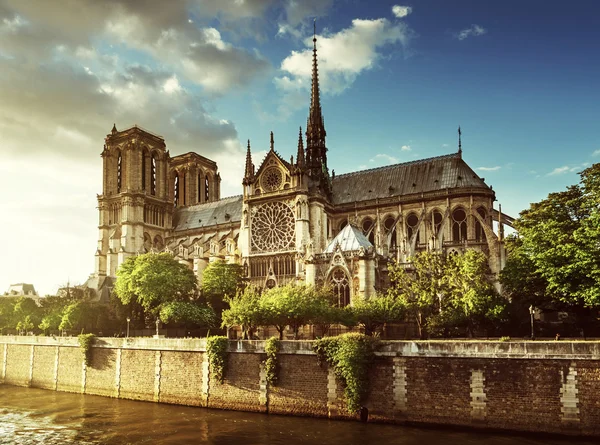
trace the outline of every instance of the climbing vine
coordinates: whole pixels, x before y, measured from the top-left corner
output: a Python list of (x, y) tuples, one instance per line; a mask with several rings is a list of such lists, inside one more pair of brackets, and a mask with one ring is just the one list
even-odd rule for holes
[(95, 335), (90, 333), (91, 334), (80, 334), (78, 337), (79, 346), (85, 361), (86, 366), (90, 366), (92, 357), (92, 346), (96, 337)]
[(333, 369), (336, 376), (341, 382), (344, 387), (344, 394), (349, 412), (358, 412), (368, 392), (369, 384), (368, 370), (375, 357), (374, 352), (378, 343), (378, 339), (358, 333), (349, 333), (334, 337), (328, 337), (315, 341), (313, 345), (319, 364), (328, 363)]
[(227, 360), (228, 346), (228, 341), (227, 337), (221, 336), (207, 336), (206, 348), (211, 370), (218, 382), (223, 383), (225, 377)]
[(280, 342), (277, 337), (271, 337), (265, 341), (265, 350), (267, 357), (265, 361), (263, 362), (264, 364), (266, 375), (266, 379), (269, 385), (275, 386), (277, 379), (278, 362), (277, 361), (277, 353), (279, 349)]

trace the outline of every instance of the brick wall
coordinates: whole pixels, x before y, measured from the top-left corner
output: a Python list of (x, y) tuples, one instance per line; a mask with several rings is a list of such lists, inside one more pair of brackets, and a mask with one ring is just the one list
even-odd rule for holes
[(203, 379), (202, 371), (203, 353), (199, 352), (187, 352), (165, 351), (162, 355), (160, 381), (160, 402), (187, 405), (202, 406), (202, 377)]
[(114, 397), (117, 396), (116, 373), (116, 362), (118, 353), (116, 349), (108, 349), (94, 348), (92, 354), (90, 365), (86, 367), (85, 386), (85, 393), (90, 394)]
[(123, 349), (121, 357), (120, 382), (120, 397), (126, 399), (143, 400), (154, 401), (155, 369), (155, 365), (156, 355), (155, 351), (130, 349)]
[(55, 383), (55, 372), (57, 353), (59, 348), (50, 346), (34, 346), (34, 353), (33, 372), (31, 386), (41, 388), (54, 390), (56, 388)]
[[(600, 436), (600, 343), (566, 343), (389, 342), (382, 347), (370, 370), (370, 391), (366, 402), (370, 421), (472, 426), (513, 430)], [(275, 386), (268, 386), (262, 362), (265, 358), (263, 342), (231, 342), (227, 362), (228, 369), (223, 384), (211, 379), (203, 340), (101, 339), (93, 347), (91, 364), (86, 367), (76, 339), (55, 339), (40, 337), (0, 337), (0, 381), (4, 383), (132, 399), (218, 408), (281, 414), (357, 419), (356, 415), (347, 412), (342, 386), (327, 366), (319, 366), (308, 342), (282, 342), (278, 358), (278, 379)]]
[(31, 350), (32, 346), (12, 345), (9, 344), (7, 350), (6, 374), (5, 379), (5, 383), (21, 386), (29, 386), (30, 378)]

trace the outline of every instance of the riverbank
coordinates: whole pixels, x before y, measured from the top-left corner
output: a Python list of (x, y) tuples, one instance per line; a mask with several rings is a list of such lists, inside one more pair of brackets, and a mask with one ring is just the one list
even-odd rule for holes
[[(600, 342), (385, 341), (370, 371), (370, 393), (365, 405), (369, 412), (369, 421), (392, 423), (429, 424), (590, 436), (600, 436)], [(128, 399), (276, 414), (324, 417), (335, 419), (357, 419), (346, 410), (341, 386), (330, 369), (319, 366), (309, 341), (282, 341), (278, 356), (278, 378), (276, 387), (269, 385), (263, 363), (265, 358), (263, 341), (230, 341), (225, 380), (222, 384), (212, 378), (204, 339), (98, 338), (93, 348), (90, 365), (86, 366), (76, 338), (30, 337), (0, 336), (1, 381), (7, 384)]]

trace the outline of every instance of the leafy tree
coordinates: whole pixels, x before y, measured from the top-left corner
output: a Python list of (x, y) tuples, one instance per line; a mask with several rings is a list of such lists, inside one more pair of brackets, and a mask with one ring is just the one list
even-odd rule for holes
[(226, 299), (236, 297), (238, 290), (243, 289), (243, 267), (237, 264), (230, 264), (220, 260), (210, 263), (203, 272), (202, 276), (201, 285), (202, 295), (206, 300), (215, 310), (218, 315), (227, 307)]
[(149, 253), (129, 258), (123, 262), (117, 271), (117, 279), (114, 291), (123, 304), (139, 303), (147, 315), (157, 316), (163, 303), (168, 303), (174, 301), (189, 301), (195, 294), (197, 290), (197, 283), (196, 278), (192, 270), (176, 261), (169, 253)]
[[(449, 291), (449, 297), (441, 312), (455, 326), (459, 324), (464, 326), (469, 337), (473, 336), (477, 330), (484, 329), (491, 326), (494, 322), (498, 323), (505, 318), (507, 302), (498, 293), (488, 278), (488, 261), (484, 253), (473, 250), (469, 250), (462, 255), (452, 255), (446, 265), (446, 279)], [(448, 312), (456, 312), (448, 317)]]
[(38, 326), (40, 330), (41, 330), (46, 334), (50, 331), (54, 331), (59, 330), (59, 327), (62, 321), (62, 313), (53, 311), (48, 314), (44, 316)]
[(291, 283), (285, 286), (281, 286), (270, 289), (264, 293), (261, 299), (261, 304), (265, 318), (264, 325), (271, 325), (275, 326), (279, 333), (279, 339), (282, 340), (284, 331), (286, 326), (290, 326), (294, 334), (294, 338), (297, 338), (299, 329), (302, 326), (311, 323), (314, 318), (329, 307), (329, 302), (312, 286)]
[(216, 316), (212, 308), (207, 306), (201, 305), (195, 302), (187, 301), (173, 301), (164, 304), (161, 306), (159, 315), (160, 319), (163, 323), (178, 323), (186, 325), (195, 325), (205, 327), (213, 327), (216, 323)]
[(386, 323), (390, 323), (404, 321), (406, 314), (406, 308), (402, 300), (390, 294), (384, 295), (379, 294), (368, 299), (358, 298), (353, 302), (353, 306), (347, 308), (353, 318), (359, 325), (363, 327), (366, 335), (372, 335), (380, 330)]
[(402, 264), (392, 262), (388, 268), (390, 280), (392, 285), (387, 292), (390, 296), (401, 300), (409, 313), (413, 316), (417, 324), (420, 338), (425, 339), (428, 319), (441, 311), (444, 298), (449, 292), (445, 275), (445, 260), (443, 256), (437, 253), (423, 252), (412, 258), (411, 270), (407, 271)]
[(33, 299), (25, 297), (19, 297), (14, 306), (14, 319), (17, 323), (15, 327), (19, 331), (23, 330), (30, 331), (39, 324), (41, 316), (41, 309)]
[(244, 339), (252, 339), (255, 330), (264, 323), (266, 318), (261, 303), (261, 295), (257, 288), (253, 286), (247, 286), (242, 291), (238, 290), (237, 295), (233, 298), (227, 298), (226, 301), (229, 305), (229, 309), (224, 310), (222, 314), (222, 327), (236, 326), (240, 326), (242, 330)]
[(18, 297), (2, 297), (0, 300), (0, 334), (6, 329), (15, 329), (17, 322), (15, 319), (14, 307), (17, 301)]
[[(515, 251), (508, 257), (506, 267), (501, 276), (502, 283), (512, 297), (530, 301), (540, 307), (566, 307), (573, 311), (581, 321), (590, 308), (597, 310), (600, 306), (600, 164), (595, 164), (580, 173), (581, 181), (561, 192), (551, 193), (540, 202), (531, 204), (530, 208), (523, 211), (515, 222), (519, 238)], [(528, 284), (527, 274), (531, 282)]]

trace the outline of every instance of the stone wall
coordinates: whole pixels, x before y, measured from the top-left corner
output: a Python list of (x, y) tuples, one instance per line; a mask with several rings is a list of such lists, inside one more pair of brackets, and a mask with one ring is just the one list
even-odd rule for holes
[[(384, 343), (370, 370), (371, 389), (365, 404), (369, 411), (369, 420), (398, 423), (452, 425), (524, 431), (600, 436), (600, 342), (403, 342)], [(264, 369), (264, 341), (231, 341), (224, 383), (213, 380), (203, 339), (96, 339), (89, 367), (85, 365), (76, 338), (22, 337), (0, 337), (0, 383), (122, 398), (236, 410), (334, 418), (357, 418), (346, 410), (342, 387), (331, 370), (318, 365), (309, 342), (282, 342), (278, 359), (278, 378), (276, 386), (268, 386)]]

